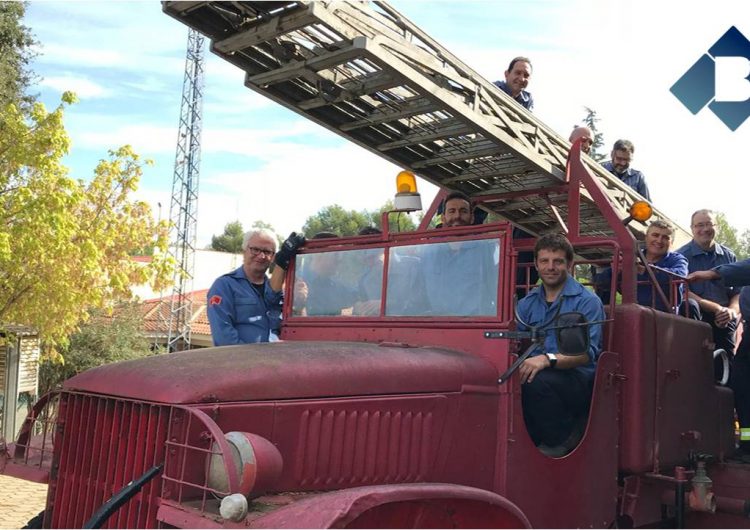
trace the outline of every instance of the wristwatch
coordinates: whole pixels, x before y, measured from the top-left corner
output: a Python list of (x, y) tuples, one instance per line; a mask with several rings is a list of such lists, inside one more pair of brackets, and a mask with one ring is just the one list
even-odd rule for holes
[(550, 363), (550, 368), (553, 369), (555, 368), (558, 361), (557, 356), (553, 353), (547, 353), (545, 354), (548, 359)]

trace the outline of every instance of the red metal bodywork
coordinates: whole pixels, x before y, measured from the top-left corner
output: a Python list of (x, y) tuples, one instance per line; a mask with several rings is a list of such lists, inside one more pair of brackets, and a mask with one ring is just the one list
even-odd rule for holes
[[(44, 523), (46, 527), (80, 527), (109, 496), (156, 464), (164, 463), (163, 473), (114, 514), (107, 527), (540, 527), (656, 526), (675, 514), (677, 485), (689, 487), (690, 464), (699, 453), (712, 455), (707, 467), (718, 506), (716, 514), (686, 512), (685, 523), (692, 526), (740, 526), (745, 523), (750, 492), (750, 466), (726, 462), (734, 448), (731, 391), (713, 384), (709, 326), (635, 304), (635, 241), (607, 202), (607, 197), (577, 159), (576, 145), (568, 172), (569, 237), (576, 247), (606, 247), (613, 255), (613, 278), (622, 272), (623, 303), (608, 306), (603, 351), (598, 362), (592, 402), (585, 434), (575, 451), (562, 458), (545, 457), (531, 442), (524, 424), (518, 376), (499, 386), (496, 379), (515, 360), (517, 341), (489, 339), (484, 332), (512, 330), (518, 251), (528, 249), (532, 240), (512, 241), (508, 223), (312, 242), (302, 253), (358, 248), (388, 248), (437, 241), (496, 240), (500, 250), (497, 314), (483, 317), (299, 317), (285, 305), (284, 342), (189, 351), (101, 367), (73, 377), (55, 399), (36, 407), (15, 445), (0, 453), (0, 471), (43, 481), (49, 473), (50, 490)], [(224, 433), (242, 431), (267, 442), (282, 458), (281, 472), (251, 496), (248, 515), (239, 522), (221, 518), (218, 499), (237, 491), (265, 457), (237, 469)], [(576, 224), (577, 206), (582, 189), (599, 203), (616, 236), (609, 238), (579, 237)], [(209, 484), (207, 460), (214, 455), (226, 470), (226, 490)]]

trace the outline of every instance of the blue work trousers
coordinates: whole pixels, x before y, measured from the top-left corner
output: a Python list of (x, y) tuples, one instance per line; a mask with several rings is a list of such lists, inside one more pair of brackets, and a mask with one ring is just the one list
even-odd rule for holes
[(590, 405), (593, 383), (588, 376), (575, 370), (557, 370), (548, 368), (537, 373), (532, 383), (522, 384), (522, 401), (524, 417), (528, 432), (536, 445), (544, 444), (551, 447), (561, 445), (570, 435), (576, 422), (586, 417)]

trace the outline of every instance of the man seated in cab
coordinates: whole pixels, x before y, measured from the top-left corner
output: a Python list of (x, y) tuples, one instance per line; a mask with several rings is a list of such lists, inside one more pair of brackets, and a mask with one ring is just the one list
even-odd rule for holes
[[(654, 220), (647, 229), (644, 245), (644, 256), (648, 265), (653, 265), (652, 271), (665, 297), (670, 301), (671, 281), (679, 277), (687, 277), (688, 267), (688, 260), (680, 253), (670, 251), (674, 232), (674, 228), (663, 220)], [(674, 313), (677, 307), (679, 314), (683, 315), (687, 313), (690, 318), (700, 319), (700, 310), (696, 302), (691, 300), (686, 302), (688, 309), (683, 305), (683, 285), (679, 285), (676, 291), (676, 299), (672, 300), (673, 306), (669, 308), (659, 295), (656, 288), (652, 283), (645, 264), (639, 263), (637, 267), (637, 289), (636, 298), (638, 304), (666, 312)], [(612, 269), (608, 268), (594, 278), (596, 285), (607, 288), (611, 281)]]
[[(549, 456), (560, 457), (571, 451), (580, 440), (591, 399), (597, 357), (601, 351), (602, 328), (600, 323), (586, 327), (590, 339), (589, 350), (567, 355), (559, 353), (556, 335), (551, 331), (547, 333), (544, 340), (519, 367), (524, 417), (529, 435), (542, 452)], [(572, 312), (581, 313), (587, 322), (599, 322), (604, 320), (603, 305), (597, 296), (574, 279), (571, 274), (575, 250), (562, 234), (547, 234), (539, 238), (534, 249), (534, 261), (542, 283), (518, 303), (519, 329), (526, 330), (524, 323), (534, 327), (554, 326), (557, 315)]]
[[(475, 241), (469, 240), (427, 245), (422, 261), (427, 298), (433, 315), (477, 316), (490, 316), (496, 313), (497, 269), (493, 244), (488, 241)], [(473, 208), (469, 197), (458, 191), (446, 195), (441, 221), (441, 229), (466, 226), (472, 226), (474, 219)]]
[[(351, 315), (352, 308), (357, 298), (356, 288), (340, 276), (346, 254), (338, 250), (305, 255), (301, 261), (296, 276), (293, 299), (293, 316), (332, 316)], [(337, 234), (325, 231), (316, 233), (311, 240), (338, 238)]]

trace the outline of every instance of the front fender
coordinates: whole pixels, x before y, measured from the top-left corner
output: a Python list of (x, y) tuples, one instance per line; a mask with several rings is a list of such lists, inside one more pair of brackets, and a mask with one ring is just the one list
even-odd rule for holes
[(435, 483), (415, 483), (360, 487), (316, 495), (293, 503), (252, 521), (250, 528), (531, 528), (528, 519), (518, 507), (507, 499), (489, 491), (459, 485)]

